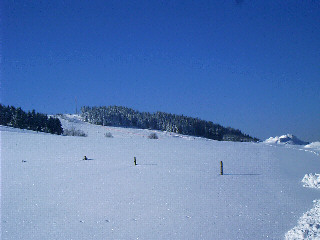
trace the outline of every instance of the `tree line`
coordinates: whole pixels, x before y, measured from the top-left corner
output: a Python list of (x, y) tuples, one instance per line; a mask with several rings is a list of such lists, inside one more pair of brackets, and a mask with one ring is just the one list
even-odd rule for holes
[(136, 111), (130, 108), (119, 106), (109, 106), (93, 107), (85, 106), (81, 108), (81, 115), (87, 123), (88, 122), (99, 125), (109, 126), (130, 127), (165, 131), (194, 136), (202, 137), (222, 141), (242, 141), (240, 142), (258, 141), (258, 139), (242, 133), (240, 130), (227, 127), (227, 128), (209, 121), (202, 120), (198, 118), (186, 117), (186, 116), (160, 112), (152, 113)]
[(53, 134), (57, 134), (59, 135), (63, 133), (63, 129), (60, 122), (59, 118), (49, 117), (45, 114), (37, 113), (33, 110), (28, 112), (23, 111), (20, 107), (16, 108), (12, 106), (5, 106), (0, 103), (0, 125), (8, 126), (16, 128), (25, 129), (36, 131), (44, 132)]

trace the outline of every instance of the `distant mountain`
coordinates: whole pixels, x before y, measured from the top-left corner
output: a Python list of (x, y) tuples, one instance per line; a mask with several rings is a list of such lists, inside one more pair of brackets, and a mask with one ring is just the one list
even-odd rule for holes
[(286, 134), (281, 136), (271, 137), (267, 139), (264, 141), (265, 143), (278, 144), (284, 144), (301, 145), (306, 145), (310, 143), (303, 141), (299, 139), (295, 136), (291, 134)]
[(247, 142), (258, 141), (258, 139), (243, 133), (239, 130), (228, 127), (224, 127), (218, 124), (214, 124), (213, 122), (185, 116), (161, 112), (152, 113), (146, 112), (141, 112), (125, 107), (120, 106), (98, 107), (90, 107), (86, 106), (81, 108), (82, 113), (81, 115), (84, 119), (87, 122), (99, 125), (109, 126), (130, 127), (144, 129), (158, 130), (200, 137), (222, 141), (230, 141)]

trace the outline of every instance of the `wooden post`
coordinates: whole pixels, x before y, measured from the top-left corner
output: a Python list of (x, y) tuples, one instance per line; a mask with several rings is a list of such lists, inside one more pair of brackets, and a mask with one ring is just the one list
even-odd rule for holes
[(136, 161), (136, 157), (134, 157), (134, 165), (137, 165)]
[(223, 175), (223, 163), (224, 162), (220, 161), (220, 175)]

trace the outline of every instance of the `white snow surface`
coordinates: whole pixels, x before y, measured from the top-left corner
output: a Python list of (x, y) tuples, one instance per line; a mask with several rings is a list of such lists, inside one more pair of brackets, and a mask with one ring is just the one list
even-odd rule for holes
[[(296, 226), (286, 233), (285, 238), (286, 240), (315, 239), (320, 239), (320, 200), (314, 200), (314, 205), (312, 209), (303, 214), (300, 218), (298, 222), (298, 225)], [(308, 188), (312, 188), (319, 189), (320, 187), (320, 174), (306, 174), (302, 180), (303, 186)]]
[(314, 200), (314, 207), (310, 210), (303, 214), (303, 216), (299, 219), (298, 224), (298, 225), (286, 233), (285, 238), (287, 240), (319, 239), (320, 239), (320, 200)]
[(314, 153), (319, 155), (320, 153), (320, 142), (313, 142), (305, 146), (306, 149)]
[(306, 174), (302, 180), (302, 183), (304, 183), (303, 187), (316, 188), (320, 188), (320, 174), (314, 174), (310, 173), (312, 174)]
[[(259, 143), (240, 143), (215, 141), (165, 132), (125, 128), (98, 126), (83, 122), (79, 116), (66, 116), (61, 120), (64, 128), (74, 128), (84, 131), (89, 137), (60, 136), (1, 127), (1, 239), (62, 239), (233, 239), (285, 239), (287, 232), (295, 227), (299, 218), (305, 213), (314, 216), (319, 213), (318, 201), (314, 206), (313, 199), (320, 199), (318, 190), (303, 187), (300, 182), (304, 175), (320, 168), (319, 155), (293, 147), (271, 147), (267, 144)], [(147, 139), (151, 132), (156, 132), (159, 139)], [(317, 224), (309, 225), (318, 238)], [(224, 163), (224, 175), (220, 176), (220, 160)], [(112, 133), (113, 138), (107, 138), (103, 135), (108, 132)], [(133, 160), (136, 156), (138, 165), (134, 167)], [(90, 160), (82, 161), (83, 156), (87, 156)]]
[(273, 144), (284, 144), (301, 145), (307, 145), (308, 143), (309, 142), (305, 142), (299, 139), (295, 136), (291, 134), (286, 134), (286, 135), (279, 136), (267, 138), (264, 142), (266, 143)]

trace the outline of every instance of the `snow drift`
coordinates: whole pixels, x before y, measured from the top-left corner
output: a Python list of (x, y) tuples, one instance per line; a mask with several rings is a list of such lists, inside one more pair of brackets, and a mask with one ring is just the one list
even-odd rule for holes
[(287, 134), (279, 137), (278, 136), (269, 138), (264, 141), (265, 143), (274, 144), (284, 144), (301, 145), (307, 145), (308, 143), (309, 142), (305, 142), (299, 139), (295, 136), (291, 134)]
[(313, 149), (319, 151), (320, 151), (320, 142), (313, 142), (305, 146), (305, 148)]
[(312, 239), (316, 240), (319, 239), (320, 235), (320, 200), (314, 200), (314, 205), (312, 209), (303, 214), (303, 216), (299, 218), (298, 225), (286, 233), (285, 238), (287, 240), (295, 240)]
[[(298, 225), (293, 228), (286, 233), (285, 238), (287, 240), (292, 240), (315, 239), (320, 239), (320, 200), (313, 200), (314, 204), (313, 208), (305, 213), (299, 218)], [(303, 186), (309, 188), (320, 189), (320, 174), (306, 174), (302, 180)]]
[(320, 174), (306, 174), (302, 180), (302, 183), (304, 183), (303, 187), (315, 188), (319, 189), (320, 187)]

